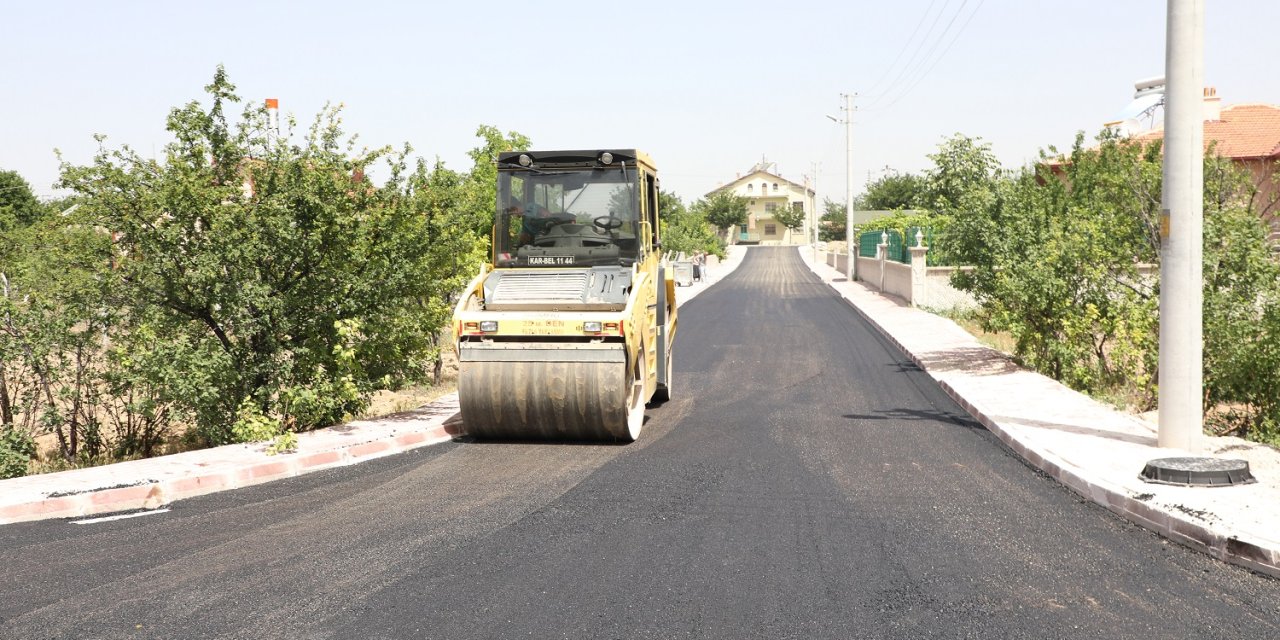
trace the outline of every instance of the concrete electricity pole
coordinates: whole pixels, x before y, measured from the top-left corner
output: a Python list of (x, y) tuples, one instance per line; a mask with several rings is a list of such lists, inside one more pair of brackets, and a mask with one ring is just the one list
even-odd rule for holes
[(812, 168), (811, 172), (812, 178), (809, 188), (813, 194), (809, 196), (810, 202), (810, 227), (812, 247), (812, 255), (815, 265), (817, 261), (819, 236), (818, 227), (820, 219), (816, 201), (816, 190), (818, 179), (818, 174), (820, 163), (811, 163)]
[(845, 100), (844, 107), (844, 121), (846, 133), (846, 248), (847, 255), (846, 277), (849, 282), (853, 282), (855, 274), (856, 257), (853, 221), (853, 183), (852, 106), (854, 94), (842, 94)]
[(1159, 314), (1159, 419), (1158, 446), (1185, 449), (1199, 454), (1202, 431), (1202, 332), (1203, 122), (1203, 0), (1168, 0), (1166, 59), (1166, 95), (1163, 158), (1162, 210), (1160, 219), (1161, 259)]

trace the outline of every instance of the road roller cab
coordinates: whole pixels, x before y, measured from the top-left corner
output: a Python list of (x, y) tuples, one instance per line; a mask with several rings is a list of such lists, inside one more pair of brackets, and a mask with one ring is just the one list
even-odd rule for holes
[(632, 441), (640, 434), (646, 402), (670, 399), (672, 351), (676, 322), (675, 285), (661, 260), (657, 174), (649, 156), (632, 149), (503, 152), (498, 159), (497, 198), (491, 258), (461, 297), (454, 315), (455, 342), (459, 359), (459, 399), (466, 432), (481, 438)]

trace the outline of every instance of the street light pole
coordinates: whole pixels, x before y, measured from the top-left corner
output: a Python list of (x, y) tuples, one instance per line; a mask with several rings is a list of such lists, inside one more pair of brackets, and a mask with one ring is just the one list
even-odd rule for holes
[(1178, 448), (1198, 453), (1202, 432), (1202, 349), (1203, 139), (1203, 0), (1168, 0), (1166, 59), (1166, 93), (1162, 201), (1160, 222), (1161, 258), (1159, 317), (1159, 417), (1158, 446)]

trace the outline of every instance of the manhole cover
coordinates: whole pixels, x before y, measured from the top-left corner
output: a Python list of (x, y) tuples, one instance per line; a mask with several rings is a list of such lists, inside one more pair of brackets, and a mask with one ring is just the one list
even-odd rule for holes
[(1188, 486), (1228, 486), (1255, 483), (1256, 479), (1251, 475), (1247, 461), (1235, 459), (1228, 460), (1203, 457), (1178, 457), (1152, 460), (1146, 464), (1140, 476), (1144, 481), (1161, 484)]

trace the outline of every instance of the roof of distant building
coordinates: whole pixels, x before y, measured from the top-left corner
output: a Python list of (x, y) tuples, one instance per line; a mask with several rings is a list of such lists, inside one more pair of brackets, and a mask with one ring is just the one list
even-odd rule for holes
[(710, 191), (705, 195), (710, 196), (718, 192), (730, 189), (740, 184), (751, 181), (761, 175), (770, 177), (773, 181), (784, 184), (789, 187), (794, 187), (799, 189), (803, 192), (812, 193), (812, 189), (803, 184), (789, 180), (778, 175), (761, 167), (761, 165), (755, 165), (748, 173), (733, 180)]
[[(1223, 157), (1234, 159), (1268, 158), (1280, 155), (1280, 106), (1267, 104), (1247, 103), (1222, 108), (1219, 119), (1204, 121), (1204, 135), (1206, 147), (1216, 141), (1216, 152)], [(1163, 139), (1163, 126), (1134, 135), (1134, 140), (1147, 141)]]

